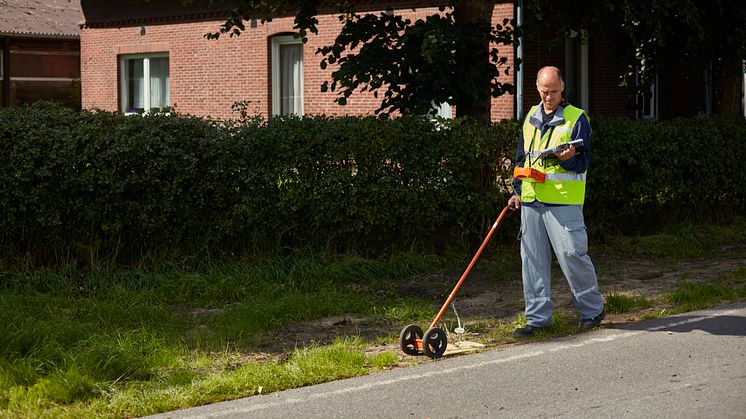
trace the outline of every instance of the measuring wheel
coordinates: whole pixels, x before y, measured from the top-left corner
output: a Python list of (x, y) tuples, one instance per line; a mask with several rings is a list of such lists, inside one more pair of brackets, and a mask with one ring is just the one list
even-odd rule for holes
[(410, 324), (402, 329), (399, 340), (401, 350), (408, 355), (419, 355), (423, 333), (422, 328), (415, 324)]
[(426, 331), (422, 339), (423, 352), (430, 358), (440, 358), (444, 353), (447, 346), (447, 336), (443, 329), (436, 327), (432, 327)]

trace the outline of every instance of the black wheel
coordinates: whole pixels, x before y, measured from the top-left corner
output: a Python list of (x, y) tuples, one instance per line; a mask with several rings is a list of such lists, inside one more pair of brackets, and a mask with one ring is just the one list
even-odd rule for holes
[(431, 358), (440, 358), (444, 353), (447, 346), (447, 337), (445, 333), (441, 328), (434, 327), (427, 330), (424, 335), (422, 341), (424, 354)]
[(410, 355), (418, 355), (421, 353), (418, 348), (417, 341), (422, 339), (423, 333), (422, 328), (415, 324), (410, 324), (402, 329), (399, 340), (401, 349), (405, 354)]

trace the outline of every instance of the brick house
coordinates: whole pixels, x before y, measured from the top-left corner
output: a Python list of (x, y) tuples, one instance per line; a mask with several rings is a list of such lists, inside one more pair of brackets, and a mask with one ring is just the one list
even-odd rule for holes
[[(292, 37), (293, 17), (280, 17), (264, 24), (254, 20), (246, 22), (246, 30), (238, 37), (223, 36), (218, 40), (207, 40), (204, 34), (217, 31), (228, 11), (225, 7), (196, 2), (185, 6), (181, 0), (146, 1), (142, 0), (103, 1), (81, 0), (83, 19), (81, 33), (82, 107), (136, 114), (172, 106), (180, 113), (221, 118), (234, 118), (238, 115), (231, 108), (237, 102), (246, 102), (248, 113), (268, 116), (287, 113), (306, 114), (371, 114), (380, 102), (369, 93), (354, 94), (344, 107), (334, 104), (335, 93), (319, 91), (322, 82), (330, 79), (331, 69), (322, 70), (319, 65), (322, 56), (314, 54), (319, 47), (331, 44), (342, 26), (334, 14), (319, 15), (319, 35), (310, 35), (307, 45)], [(504, 95), (492, 101), (492, 120), (520, 117), (538, 99), (534, 85), (536, 70), (543, 65), (557, 65), (565, 70), (568, 98), (594, 115), (649, 117), (685, 115), (700, 112), (706, 105), (696, 89), (689, 89), (685, 95), (678, 94), (675, 83), (691, 82), (674, 80), (658, 85), (653, 96), (642, 101), (617, 84), (624, 64), (613, 57), (614, 51), (601, 36), (571, 34), (562, 42), (526, 39), (518, 49), (502, 47), (500, 51), (512, 69), (515, 55), (523, 56), (522, 70), (502, 78), (517, 85), (516, 95)], [(435, 13), (433, 2), (422, 0), (400, 0), (383, 2), (360, 2), (357, 7), (358, 12), (393, 12), (414, 20)], [(521, 1), (501, 1), (494, 7), (493, 24), (501, 23), (504, 18), (522, 19)], [(664, 108), (660, 96), (669, 88), (673, 95), (672, 106)], [(440, 115), (451, 115), (452, 111), (446, 104), (439, 109)]]
[(70, 106), (80, 106), (80, 50), (79, 37), (80, 5), (79, 0), (36, 0), (14, 1), (0, 0), (0, 84), (0, 106), (5, 107), (18, 105), (43, 99), (60, 101)]

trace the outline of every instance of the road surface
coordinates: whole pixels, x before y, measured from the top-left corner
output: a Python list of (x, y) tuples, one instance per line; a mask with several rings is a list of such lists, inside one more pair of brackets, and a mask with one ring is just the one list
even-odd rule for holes
[(738, 303), (683, 315), (593, 331), (589, 333), (546, 341), (537, 341), (482, 353), (438, 360), (413, 367), (396, 369), (388, 372), (162, 414), (157, 418), (442, 418), (557, 417), (626, 418), (746, 418), (746, 303)]

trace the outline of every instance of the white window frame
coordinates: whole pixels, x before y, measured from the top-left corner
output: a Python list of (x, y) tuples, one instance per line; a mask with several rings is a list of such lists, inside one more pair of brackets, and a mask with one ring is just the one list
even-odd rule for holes
[[(150, 113), (151, 106), (150, 101), (150, 58), (162, 58), (164, 57), (169, 59), (169, 74), (171, 67), (170, 57), (168, 52), (161, 53), (127, 54), (119, 56), (119, 65), (120, 81), (119, 85), (120, 99), (120, 110), (125, 115), (137, 115), (137, 112), (127, 112), (125, 108), (127, 103), (127, 84), (125, 66), (126, 60), (137, 59), (143, 59), (143, 77), (144, 93), (143, 102), (144, 114)], [(168, 105), (170, 108), (170, 73), (169, 76), (169, 88)]]
[(746, 117), (746, 61), (745, 59), (742, 63), (741, 69), (742, 75), (742, 106), (743, 116)]
[[(280, 47), (284, 45), (303, 44), (301, 38), (296, 38), (292, 35), (281, 35), (272, 38), (271, 47), (272, 85), (272, 116), (279, 116), (281, 109), (281, 78), (280, 51)], [(301, 96), (304, 92), (304, 60), (301, 60), (301, 78), (300, 82)], [(304, 105), (305, 98), (302, 97), (300, 109), (296, 114), (300, 116), (304, 115)]]
[(704, 108), (701, 112), (708, 115), (712, 113), (712, 77), (711, 64), (703, 70), (702, 75), (703, 102)]
[[(575, 100), (580, 102), (572, 104), (581, 108), (587, 112), (589, 111), (588, 65), (588, 30), (581, 30), (579, 31), (570, 31), (565, 38), (565, 79), (569, 82), (568, 76), (570, 71), (574, 72), (579, 70), (578, 75), (579, 86), (571, 86), (578, 92), (578, 98)], [(574, 49), (574, 43), (580, 42), (579, 57), (574, 57), (567, 52), (570, 48)], [(579, 69), (575, 68), (579, 65)]]

